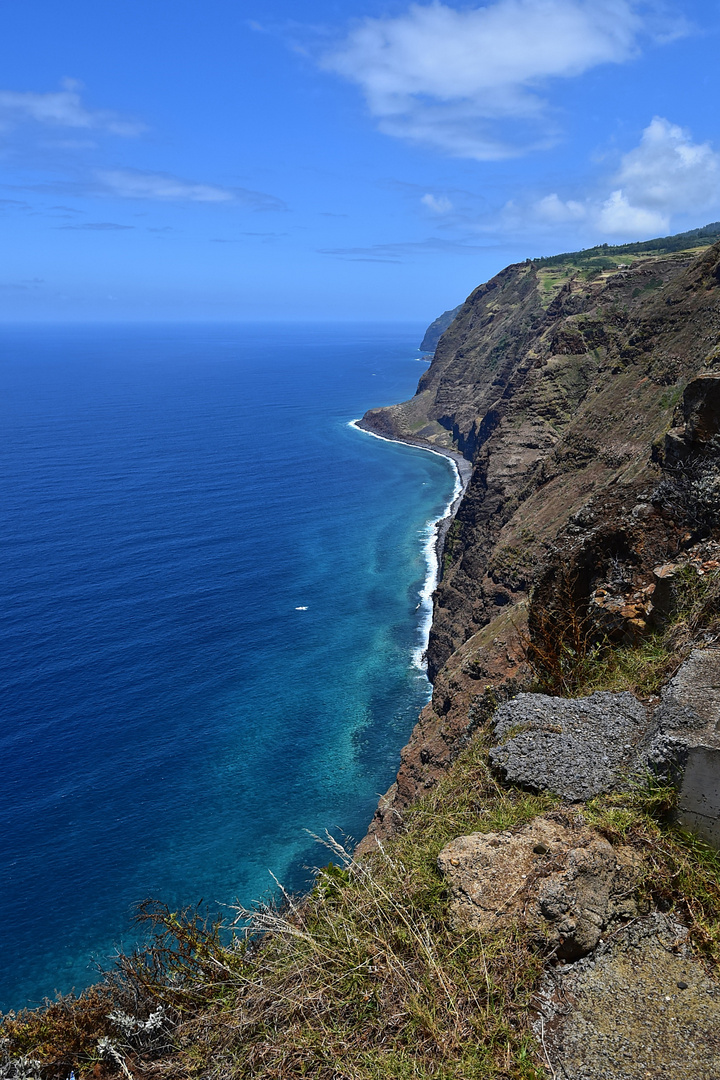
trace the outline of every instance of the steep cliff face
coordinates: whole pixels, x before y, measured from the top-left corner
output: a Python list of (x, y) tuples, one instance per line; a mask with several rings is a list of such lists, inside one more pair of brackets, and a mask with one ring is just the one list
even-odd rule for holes
[(421, 351), (428, 352), (434, 352), (436, 348), (440, 338), (445, 332), (461, 310), (462, 303), (454, 308), (444, 312), (430, 324), (426, 331), (420, 346)]
[[(468, 737), (488, 686), (517, 688), (528, 674), (525, 660), (528, 596), (536, 607), (566, 576), (586, 613), (595, 591), (621, 562), (625, 568), (625, 592), (649, 587), (653, 566), (668, 561), (688, 539), (684, 525), (652, 496), (662, 478), (660, 466), (678, 458), (678, 444), (693, 454), (691, 435), (705, 425), (709, 439), (717, 428), (713, 392), (697, 383), (683, 417), (683, 390), (696, 376), (720, 373), (720, 243), (708, 248), (636, 257), (630, 265), (589, 272), (571, 264), (547, 267), (529, 262), (511, 266), (472, 293), (439, 343), (433, 361), (410, 402), (367, 413), (362, 424), (382, 433), (460, 450), (473, 464), (472, 478), (446, 540), (442, 579), (436, 593), (428, 660), (435, 693), (404, 753), (397, 784), (382, 804), (374, 825), (382, 831), (426, 787), (433, 784)], [(531, 604), (530, 624), (539, 617)]]

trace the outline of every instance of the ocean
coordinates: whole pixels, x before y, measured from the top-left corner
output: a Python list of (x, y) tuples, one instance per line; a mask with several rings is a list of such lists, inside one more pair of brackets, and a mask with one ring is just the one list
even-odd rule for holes
[(176, 906), (201, 902), (222, 913), (236, 898), (246, 905), (274, 890), (271, 871), (287, 890), (301, 890), (330, 855), (310, 834), (360, 838), (397, 768), (398, 754), (431, 690), (419, 659), (428, 629), (429, 524), (443, 514), (456, 486), (453, 465), (437, 455), (370, 437), (349, 425), (368, 408), (406, 399), (426, 366), (417, 349), (422, 325), (98, 324), (0, 327), (0, 489), (3, 557), (0, 566), (0, 1010), (20, 1007), (90, 984), (115, 950), (134, 943), (133, 905), (149, 896)]

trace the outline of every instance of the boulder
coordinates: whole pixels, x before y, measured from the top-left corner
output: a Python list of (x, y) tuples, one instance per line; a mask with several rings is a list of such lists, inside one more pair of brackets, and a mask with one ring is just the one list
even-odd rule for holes
[(641, 755), (641, 763), (676, 783), (679, 790), (679, 821), (716, 847), (720, 847), (720, 647), (694, 650), (662, 692), (661, 702), (655, 712), (647, 743)]
[(523, 693), (499, 707), (495, 715), (494, 732), (500, 743), (490, 751), (490, 763), (507, 781), (536, 792), (549, 790), (571, 801), (583, 801), (620, 786), (635, 759), (637, 745), (646, 732), (649, 724), (649, 711), (631, 693), (601, 693), (578, 699), (556, 698), (541, 694)]
[(710, 976), (687, 944), (687, 929), (671, 917), (654, 914), (636, 920), (599, 945), (593, 954), (573, 964), (549, 969), (537, 1000), (538, 1014), (533, 1027), (552, 1075), (570, 1080), (712, 1080), (720, 1075), (720, 984)]
[(640, 858), (629, 848), (614, 849), (603, 837), (580, 822), (557, 815), (542, 815), (516, 832), (480, 833), (460, 837), (447, 844), (438, 857), (438, 865), (452, 892), (451, 912), (455, 926), (461, 930), (490, 931), (518, 919), (530, 926), (536, 936), (563, 958), (574, 959), (587, 953), (595, 947), (605, 929), (637, 914), (633, 893), (640, 876)]

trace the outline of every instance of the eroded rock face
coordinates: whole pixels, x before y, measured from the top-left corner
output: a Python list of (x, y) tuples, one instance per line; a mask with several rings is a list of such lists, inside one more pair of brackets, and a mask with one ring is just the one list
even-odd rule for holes
[[(720, 244), (699, 255), (673, 253), (588, 282), (581, 275), (568, 282), (550, 303), (539, 272), (527, 263), (511, 267), (473, 293), (439, 343), (433, 362), (410, 401), (367, 414), (367, 426), (378, 433), (461, 450), (473, 463), (473, 475), (446, 542), (428, 652), (428, 673), (436, 689), (403, 757), (397, 785), (372, 826), (384, 835), (399, 823), (403, 808), (423, 794), (447, 768), (477, 725), (471, 701), (496, 678), (481, 671), (491, 665), (471, 659), (472, 643), (504, 612), (521, 608), (531, 591), (530, 638), (536, 633), (539, 615), (570, 587), (578, 592), (579, 616), (597, 616), (597, 635), (632, 641), (647, 631), (653, 569), (681, 557), (686, 528), (654, 494), (658, 483), (656, 464), (667, 427), (684, 419), (696, 439), (709, 437), (716, 383), (699, 383), (685, 397), (686, 416), (678, 406), (685, 386), (697, 377), (720, 375), (720, 344), (707, 349), (711, 329), (720, 325)], [(614, 564), (626, 569), (626, 580), (615, 581)], [(503, 635), (498, 631), (496, 655), (502, 656)], [(679, 441), (686, 448), (684, 425)]]
[(596, 946), (604, 930), (637, 913), (632, 894), (640, 876), (640, 861), (630, 848), (614, 849), (601, 835), (578, 822), (545, 815), (516, 832), (474, 834), (453, 840), (441, 851), (437, 865), (452, 889), (452, 914), (457, 928), (490, 931), (514, 919), (522, 919), (563, 958), (573, 959), (584, 955)]
[(685, 422), (685, 439), (695, 446), (705, 446), (717, 436), (720, 430), (720, 377), (714, 373), (694, 378), (683, 391), (683, 410)]
[(545, 790), (551, 791), (571, 801), (583, 801), (619, 786), (634, 759), (635, 748), (649, 726), (648, 710), (630, 693), (615, 694), (603, 692), (579, 699), (555, 698), (540, 694), (523, 693), (500, 707), (496, 713), (494, 732), (501, 743), (490, 751), (490, 764), (509, 782), (537, 792)]
[(538, 1001), (539, 1013), (534, 1027), (555, 1076), (569, 1080), (714, 1080), (720, 1076), (720, 984), (710, 977), (686, 944), (687, 930), (669, 917), (656, 914), (639, 919), (620, 931), (584, 960), (548, 972)]
[(716, 733), (720, 724), (720, 648), (695, 649), (663, 691), (660, 705), (655, 714), (656, 723), (663, 732), (692, 731), (702, 730), (707, 733)]
[[(650, 462), (653, 447), (663, 441), (684, 386), (690, 383), (679, 441), (686, 449), (685, 428), (692, 439), (705, 440), (711, 433), (720, 351), (716, 345), (708, 354), (709, 338), (714, 342), (720, 304), (720, 245), (697, 256), (676, 254), (634, 263), (632, 267), (588, 283), (581, 274), (568, 281), (549, 304), (542, 270), (527, 263), (509, 267), (472, 293), (438, 344), (434, 359), (410, 401), (366, 415), (370, 429), (396, 437), (412, 437), (459, 450), (474, 464), (474, 475), (460, 509), (436, 599), (427, 660), (432, 681), (451, 655), (495, 616), (500, 605), (521, 600), (538, 578), (538, 568), (556, 553), (561, 573), (574, 572), (573, 560), (592, 533), (625, 522), (640, 587), (648, 585), (651, 568), (676, 556), (679, 538), (659, 505), (652, 522), (632, 517), (639, 502), (647, 508), (658, 477)], [(594, 499), (594, 521), (589, 521), (583, 510)]]

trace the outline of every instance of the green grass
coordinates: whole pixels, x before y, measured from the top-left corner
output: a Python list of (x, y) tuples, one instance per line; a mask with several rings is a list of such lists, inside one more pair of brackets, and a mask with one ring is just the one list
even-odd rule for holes
[(689, 928), (691, 941), (713, 967), (720, 965), (720, 854), (699, 838), (673, 823), (678, 794), (675, 788), (648, 777), (646, 783), (626, 793), (615, 793), (599, 797), (585, 806), (584, 815), (587, 822), (599, 830), (614, 844), (631, 845), (642, 852), (644, 867), (643, 879), (639, 889), (640, 909), (646, 911), (652, 908), (674, 912)]
[[(229, 947), (218, 924), (207, 924), (196, 911), (172, 912), (159, 905), (145, 905), (140, 916), (153, 924), (153, 937), (149, 947), (121, 960), (118, 971), (92, 993), (6, 1020), (3, 1032), (15, 1053), (26, 1053), (43, 1062), (43, 1076), (66, 1079), (72, 1066), (78, 1078), (120, 1074), (119, 1059), (133, 1075), (180, 1078), (310, 1077), (367, 1080), (391, 1077), (455, 1080), (540, 1080), (545, 1074), (537, 1045), (529, 1030), (529, 1006), (543, 969), (543, 958), (520, 925), (486, 936), (454, 931), (448, 912), (449, 896), (437, 868), (437, 856), (447, 841), (465, 832), (515, 828), (554, 804), (554, 798), (501, 789), (488, 768), (485, 732), (473, 741), (444, 780), (408, 813), (405, 831), (385, 848), (357, 863), (328, 837), (333, 862), (319, 871), (312, 894), (279, 909), (238, 910), (237, 944)], [(118, 1031), (106, 1016), (119, 1010), (144, 1019), (161, 1008), (168, 1022), (154, 1045)], [(119, 1060), (97, 1049), (102, 1038), (109, 1040)]]
[(635, 646), (622, 646), (601, 644), (573, 663), (573, 696), (584, 696), (599, 691), (623, 692), (628, 690), (641, 698), (647, 698), (658, 693), (676, 667), (679, 659), (664, 633), (656, 633)]
[[(5, 1051), (42, 1062), (37, 1076), (65, 1080), (73, 1067), (77, 1078), (120, 1076), (162, 1080), (244, 1080), (248, 1078), (346, 1080), (540, 1080), (546, 1076), (541, 1049), (530, 1032), (531, 1003), (544, 969), (544, 953), (520, 923), (483, 935), (453, 929), (448, 892), (437, 870), (437, 855), (449, 840), (468, 833), (515, 829), (557, 805), (557, 799), (501, 786), (488, 767), (489, 726), (485, 724), (438, 785), (406, 813), (403, 831), (382, 849), (356, 863), (333, 839), (325, 838), (333, 861), (319, 870), (312, 894), (278, 908), (238, 909), (234, 943), (216, 922), (207, 923), (197, 911), (174, 912), (159, 905), (145, 905), (140, 914), (155, 931), (147, 948), (120, 960), (118, 969), (89, 993), (4, 1020)], [(642, 853), (645, 871), (637, 892), (641, 909), (673, 910), (690, 924), (692, 941), (712, 964), (720, 959), (720, 858), (703, 843), (672, 825), (675, 790), (652, 783), (629, 792), (601, 797), (581, 808), (587, 821), (615, 844), (631, 845)], [(162, 1021), (149, 1035), (141, 1022), (154, 1015)], [(124, 1012), (125, 1027), (107, 1018)]]
[[(40, 1061), (42, 1077), (65, 1080), (73, 1067), (77, 1078), (121, 1076), (208, 1080), (306, 1077), (355, 1080), (540, 1080), (546, 1076), (541, 1050), (530, 1032), (531, 1003), (543, 972), (544, 955), (521, 923), (483, 935), (454, 930), (449, 913), (449, 895), (437, 869), (437, 855), (448, 840), (470, 832), (515, 829), (557, 805), (557, 799), (501, 787), (488, 767), (489, 731), (482, 728), (436, 788), (407, 812), (403, 832), (383, 849), (357, 863), (330, 838), (325, 839), (333, 861), (319, 871), (312, 894), (278, 908), (239, 909), (235, 943), (228, 943), (217, 923), (206, 923), (196, 911), (177, 912), (147, 904), (141, 915), (153, 924), (154, 936), (146, 949), (120, 960), (119, 969), (89, 994), (4, 1020), (5, 1049)], [(641, 853), (645, 870), (636, 894), (641, 910), (675, 911), (690, 927), (691, 940), (711, 964), (720, 960), (720, 857), (700, 841), (672, 825), (675, 791), (653, 782), (625, 793), (602, 796), (578, 810), (615, 845), (631, 845)], [(159, 1029), (149, 1036), (131, 1018), (163, 1017)], [(107, 1016), (127, 1013), (123, 1032)]]
[(692, 250), (710, 245), (720, 239), (720, 222), (715, 222), (703, 227), (667, 237), (619, 245), (602, 244), (592, 248), (531, 260), (537, 268), (559, 267), (569, 264), (574, 266), (591, 264), (597, 261), (614, 260), (629, 255), (657, 255)]

